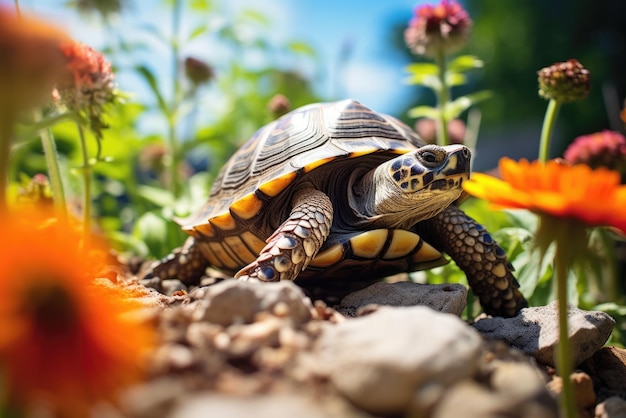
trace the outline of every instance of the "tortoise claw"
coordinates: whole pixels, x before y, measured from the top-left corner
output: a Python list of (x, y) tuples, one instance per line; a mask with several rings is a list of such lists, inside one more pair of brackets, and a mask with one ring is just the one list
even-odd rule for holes
[(272, 262), (272, 258), (260, 262), (257, 260), (240, 270), (234, 277), (242, 281), (257, 282), (272, 282), (280, 280), (280, 276), (273, 267), (267, 264)]

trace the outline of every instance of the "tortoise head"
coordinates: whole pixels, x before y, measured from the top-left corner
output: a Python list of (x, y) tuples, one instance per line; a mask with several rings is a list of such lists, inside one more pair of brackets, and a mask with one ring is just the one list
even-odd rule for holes
[(459, 198), (462, 192), (462, 182), (469, 179), (471, 152), (467, 147), (460, 145), (451, 145), (443, 147), (435, 145), (426, 145), (412, 152), (404, 154), (386, 162), (375, 169), (372, 180), (375, 188), (372, 215), (379, 219), (376, 223), (382, 223), (388, 227), (398, 227), (404, 225), (412, 225), (424, 219), (433, 217)]

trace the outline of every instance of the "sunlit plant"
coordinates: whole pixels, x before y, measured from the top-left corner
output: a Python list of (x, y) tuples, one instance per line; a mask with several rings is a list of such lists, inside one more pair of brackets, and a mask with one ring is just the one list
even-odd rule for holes
[[(590, 87), (588, 71), (575, 59), (543, 68), (539, 73), (539, 95), (550, 100), (542, 131), (538, 161), (530, 163), (524, 159), (518, 162), (505, 158), (499, 164), (501, 179), (476, 172), (470, 181), (463, 186), (467, 192), (490, 202), (497, 208), (527, 209), (539, 216), (539, 223), (534, 235), (534, 245), (540, 252), (539, 265), (547, 254), (550, 247), (554, 244), (554, 273), (558, 306), (559, 341), (556, 359), (558, 372), (562, 379), (561, 407), (565, 417), (577, 417), (572, 384), (569, 377), (572, 371), (572, 359), (568, 327), (568, 274), (576, 266), (586, 267), (594, 257), (589, 249), (589, 229), (608, 225), (626, 234), (626, 214), (622, 209), (626, 203), (626, 186), (620, 185), (620, 173), (603, 167), (593, 168), (586, 164), (592, 159), (570, 163), (565, 160), (548, 160), (549, 145), (556, 115), (561, 104), (586, 97)], [(569, 151), (570, 158), (576, 151)]]
[[(467, 84), (466, 72), (483, 66), (483, 62), (475, 56), (469, 55), (453, 56), (466, 45), (470, 37), (472, 20), (462, 6), (454, 1), (442, 0), (438, 5), (420, 5), (415, 8), (414, 15), (404, 33), (405, 43), (411, 52), (418, 57), (422, 57), (435, 62), (418, 62), (408, 65), (406, 69), (409, 73), (408, 83), (427, 87), (435, 93), (437, 103), (436, 107), (422, 105), (409, 110), (409, 116), (415, 118), (428, 118), (437, 121), (437, 143), (442, 146), (450, 143), (448, 123), (474, 104), (489, 97), (489, 92), (481, 91), (452, 99), (451, 88)], [(472, 148), (474, 144), (465, 144)]]

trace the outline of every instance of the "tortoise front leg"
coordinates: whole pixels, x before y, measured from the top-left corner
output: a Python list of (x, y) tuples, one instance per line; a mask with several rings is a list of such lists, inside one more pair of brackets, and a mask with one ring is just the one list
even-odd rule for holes
[(276, 281), (281, 280), (294, 280), (318, 252), (329, 234), (332, 222), (333, 211), (332, 204), (327, 195), (316, 189), (308, 188), (296, 192), (289, 218), (268, 238), (267, 243), (256, 260), (239, 271), (234, 277), (244, 280)]
[(144, 277), (146, 279), (157, 277), (161, 279), (177, 279), (188, 285), (195, 285), (200, 283), (200, 280), (209, 265), (209, 263), (199, 248), (196, 240), (192, 237), (188, 237), (182, 247), (177, 248), (168, 255), (159, 261), (155, 263)]
[(423, 228), (427, 234), (427, 240), (433, 244), (436, 248), (448, 254), (467, 275), (468, 282), (474, 293), (479, 299), (485, 313), (496, 316), (504, 316), (509, 317), (517, 315), (520, 309), (527, 306), (527, 302), (519, 290), (519, 284), (512, 273), (513, 269), (504, 252), (483, 227), (456, 206), (450, 206), (440, 214), (424, 223)]

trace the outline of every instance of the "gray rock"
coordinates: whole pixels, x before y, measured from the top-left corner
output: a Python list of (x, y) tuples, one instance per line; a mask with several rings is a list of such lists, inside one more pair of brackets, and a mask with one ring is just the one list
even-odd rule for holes
[(188, 290), (187, 286), (178, 279), (166, 279), (161, 282), (161, 287), (160, 291), (166, 295), (171, 296), (178, 291), (183, 291), (187, 292)]
[(428, 307), (383, 307), (370, 315), (344, 321), (324, 328), (314, 347), (310, 360), (313, 374), (328, 379), (339, 392), (358, 407), (375, 414), (392, 414), (407, 411), (417, 391), (438, 387), (445, 387), (474, 373), (481, 353), (482, 341), (481, 336), (455, 315), (436, 312)]
[(285, 281), (273, 283), (254, 283), (235, 280), (226, 280), (212, 286), (200, 288), (193, 298), (201, 298), (194, 314), (194, 319), (206, 321), (226, 326), (236, 323), (249, 323), (253, 321), (256, 314), (263, 312), (273, 313), (280, 316), (286, 316), (296, 323), (300, 324), (309, 321), (312, 316), (311, 312), (312, 306), (310, 300), (297, 285), (289, 281)]
[(626, 400), (619, 397), (611, 397), (595, 406), (595, 418), (622, 418), (626, 417)]
[(252, 396), (248, 397), (206, 393), (184, 399), (169, 417), (176, 418), (218, 417), (231, 418), (294, 418), (327, 418), (331, 416), (340, 416), (348, 418), (356, 418), (364, 416), (354, 411), (328, 411), (325, 407), (315, 400), (293, 394), (269, 394), (261, 396)]
[(427, 306), (437, 311), (461, 315), (467, 303), (467, 288), (459, 284), (423, 284), (411, 282), (399, 282), (395, 283), (377, 282), (365, 288), (347, 295), (335, 309), (346, 316), (356, 316), (356, 311), (360, 308), (372, 304), (394, 306)]
[(626, 399), (626, 349), (615, 347), (603, 347), (592, 356), (579, 366), (581, 369), (586, 372), (592, 377), (594, 386), (598, 396), (601, 399), (617, 396)]
[[(554, 367), (554, 356), (559, 337), (557, 306), (555, 301), (546, 306), (526, 308), (522, 309), (518, 316), (511, 318), (502, 318), (498, 317), (482, 319), (473, 324), (474, 328), (486, 337), (496, 339), (500, 339), (536, 358), (540, 362)], [(595, 311), (584, 311), (572, 305), (568, 305), (569, 334), (572, 346), (572, 354), (574, 366), (578, 365), (590, 357), (603, 346), (611, 334), (615, 321), (606, 313)]]
[[(499, 418), (503, 417), (520, 418), (558, 418), (558, 410), (555, 400), (544, 391), (533, 392), (529, 398), (511, 396), (507, 393), (499, 393), (470, 380), (466, 380), (452, 387), (437, 405), (430, 417), (435, 418), (461, 417), (466, 418)], [(518, 381), (530, 374), (518, 377)]]

